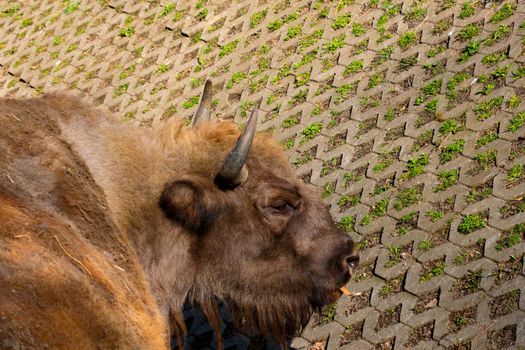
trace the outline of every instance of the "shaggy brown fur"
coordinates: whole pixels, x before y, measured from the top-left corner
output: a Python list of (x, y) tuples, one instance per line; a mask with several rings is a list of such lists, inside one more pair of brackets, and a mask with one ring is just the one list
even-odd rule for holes
[(283, 343), (286, 332), (298, 330), (316, 309), (333, 300), (334, 293), (350, 276), (346, 263), (355, 258), (352, 240), (336, 228), (327, 209), (317, 196), (294, 176), (280, 148), (267, 137), (256, 136), (246, 165), (250, 172), (246, 182), (232, 190), (220, 190), (213, 181), (239, 133), (231, 123), (204, 124), (195, 129), (186, 128), (178, 121), (169, 121), (151, 129), (139, 128), (117, 122), (71, 96), (58, 94), (24, 100), (0, 99), (0, 337), (0, 348), (31, 347), (61, 349), (79, 348), (163, 349), (168, 347), (168, 334), (185, 332), (181, 311), (185, 299), (200, 304), (212, 325), (218, 328), (220, 322), (215, 302), (218, 297), (228, 303), (239, 327), (256, 328)]

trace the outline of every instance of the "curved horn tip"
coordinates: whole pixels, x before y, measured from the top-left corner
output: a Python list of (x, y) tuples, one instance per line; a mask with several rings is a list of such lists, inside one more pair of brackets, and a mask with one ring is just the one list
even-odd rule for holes
[(237, 140), (235, 145), (226, 158), (216, 178), (216, 182), (222, 186), (220, 187), (232, 188), (241, 184), (248, 178), (248, 170), (245, 165), (246, 160), (254, 138), (256, 130), (258, 113), (257, 109), (253, 109), (246, 126)]
[(192, 128), (199, 124), (199, 123), (204, 122), (210, 121), (211, 116), (212, 100), (212, 84), (211, 79), (207, 78), (205, 82), (202, 94), (200, 100), (199, 105), (192, 119), (191, 126)]
[(254, 108), (251, 112), (247, 123), (247, 127), (249, 125), (257, 124), (258, 114), (258, 109)]

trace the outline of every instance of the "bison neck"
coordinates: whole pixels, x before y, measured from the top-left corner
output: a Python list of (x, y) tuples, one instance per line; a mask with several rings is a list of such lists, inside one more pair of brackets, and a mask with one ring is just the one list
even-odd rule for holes
[[(155, 142), (150, 130), (101, 119), (93, 121), (74, 117), (61, 125), (63, 135), (85, 162), (97, 184), (101, 187), (106, 197), (108, 208), (116, 224), (127, 236), (134, 248), (145, 272), (149, 279), (151, 290), (157, 301), (161, 312), (167, 317), (174, 310), (181, 310), (188, 290), (191, 286), (194, 275), (189, 255), (190, 240), (188, 236), (180, 233), (176, 227), (166, 219), (158, 205), (158, 200), (165, 183), (181, 169), (173, 159), (169, 159), (159, 143)], [(169, 235), (157, 233), (170, 231), (174, 233)]]

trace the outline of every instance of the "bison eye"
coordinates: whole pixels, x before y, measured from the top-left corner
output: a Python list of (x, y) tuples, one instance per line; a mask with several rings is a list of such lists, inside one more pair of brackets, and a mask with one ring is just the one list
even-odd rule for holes
[(272, 203), (270, 207), (273, 209), (274, 213), (283, 214), (281, 213), (286, 213), (294, 208), (287, 202), (283, 200), (273, 203)]

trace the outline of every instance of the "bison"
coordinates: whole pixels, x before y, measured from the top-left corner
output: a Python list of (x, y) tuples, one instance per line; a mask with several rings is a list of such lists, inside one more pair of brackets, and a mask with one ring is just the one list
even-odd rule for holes
[(178, 343), (186, 330), (181, 310), (186, 300), (200, 307), (215, 330), (220, 328), (217, 301), (228, 303), (237, 327), (257, 330), (284, 345), (287, 334), (301, 328), (313, 313), (340, 296), (339, 288), (346, 284), (359, 260), (351, 238), (337, 228), (326, 206), (314, 191), (295, 177), (280, 146), (265, 135), (256, 135), (257, 113), (253, 111), (241, 134), (233, 123), (210, 121), (212, 82), (206, 81), (200, 104), (189, 127), (179, 120), (164, 120), (149, 128), (123, 123), (90, 106), (74, 95), (57, 93), (26, 99), (0, 99), (0, 345), (3, 349), (45, 348), (54, 349), (168, 349), (171, 335), (177, 335)]

